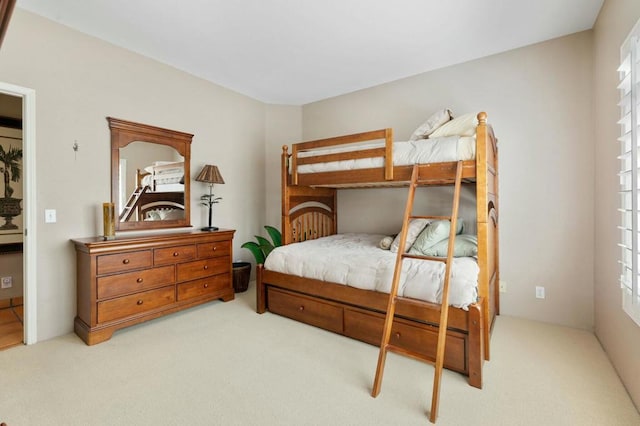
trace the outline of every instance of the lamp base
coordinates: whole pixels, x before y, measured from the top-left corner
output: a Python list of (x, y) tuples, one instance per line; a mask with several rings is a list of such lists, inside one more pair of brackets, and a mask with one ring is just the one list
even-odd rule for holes
[(220, 228), (212, 226), (207, 226), (209, 227), (204, 227), (200, 229), (203, 231), (216, 231)]

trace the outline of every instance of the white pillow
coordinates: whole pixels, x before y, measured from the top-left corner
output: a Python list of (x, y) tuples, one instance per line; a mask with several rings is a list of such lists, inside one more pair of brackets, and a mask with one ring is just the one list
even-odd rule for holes
[(443, 109), (433, 114), (421, 125), (414, 131), (409, 140), (413, 141), (421, 139), (426, 139), (431, 133), (442, 125), (446, 123), (452, 119), (452, 112), (448, 109)]
[(476, 128), (478, 124), (477, 114), (469, 113), (453, 119), (447, 122), (438, 128), (429, 135), (430, 139), (439, 137), (454, 136), (473, 136), (476, 132)]
[[(413, 244), (418, 236), (427, 225), (429, 224), (430, 220), (426, 219), (411, 219), (408, 228), (407, 236), (403, 253), (405, 253)], [(400, 243), (401, 233), (399, 233), (394, 239), (389, 250), (394, 253), (397, 253), (399, 248)]]

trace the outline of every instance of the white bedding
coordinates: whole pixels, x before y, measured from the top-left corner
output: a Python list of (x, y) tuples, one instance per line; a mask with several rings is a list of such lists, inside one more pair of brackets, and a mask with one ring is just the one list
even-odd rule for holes
[[(461, 160), (471, 160), (475, 158), (475, 136), (468, 137), (450, 136), (431, 139), (421, 139), (414, 141), (401, 141), (393, 143), (393, 162), (394, 166), (456, 161)], [(302, 165), (298, 167), (298, 173), (311, 173), (384, 167), (384, 161), (382, 157), (348, 160)], [(384, 147), (384, 142), (375, 142), (342, 147), (302, 152), (298, 154), (300, 158), (323, 154), (346, 152), (365, 149)]]
[[(396, 258), (396, 254), (379, 248), (378, 243), (386, 236), (375, 234), (348, 233), (335, 235), (279, 247), (273, 250), (266, 259), (265, 268), (268, 270), (352, 286), (358, 288), (389, 293), (392, 282)], [(403, 263), (398, 295), (436, 303), (440, 303), (445, 266), (442, 262), (406, 258)], [(477, 281), (479, 269), (476, 259), (469, 257), (460, 257), (453, 260), (449, 299), (449, 305), (465, 309), (477, 300)]]

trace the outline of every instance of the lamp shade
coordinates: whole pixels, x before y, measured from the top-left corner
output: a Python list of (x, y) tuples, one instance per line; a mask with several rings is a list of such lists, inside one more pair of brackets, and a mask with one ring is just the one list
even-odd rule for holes
[(195, 180), (200, 182), (204, 182), (212, 184), (224, 184), (225, 182), (218, 169), (216, 165), (205, 165), (198, 175)]

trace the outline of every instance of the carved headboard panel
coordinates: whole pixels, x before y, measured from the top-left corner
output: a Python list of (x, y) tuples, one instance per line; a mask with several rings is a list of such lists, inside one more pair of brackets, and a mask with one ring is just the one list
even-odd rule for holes
[(333, 216), (333, 212), (321, 207), (305, 207), (297, 210), (289, 215), (290, 225), (290, 234), (287, 239), (287, 242), (298, 242), (322, 237), (335, 234), (335, 225)]

